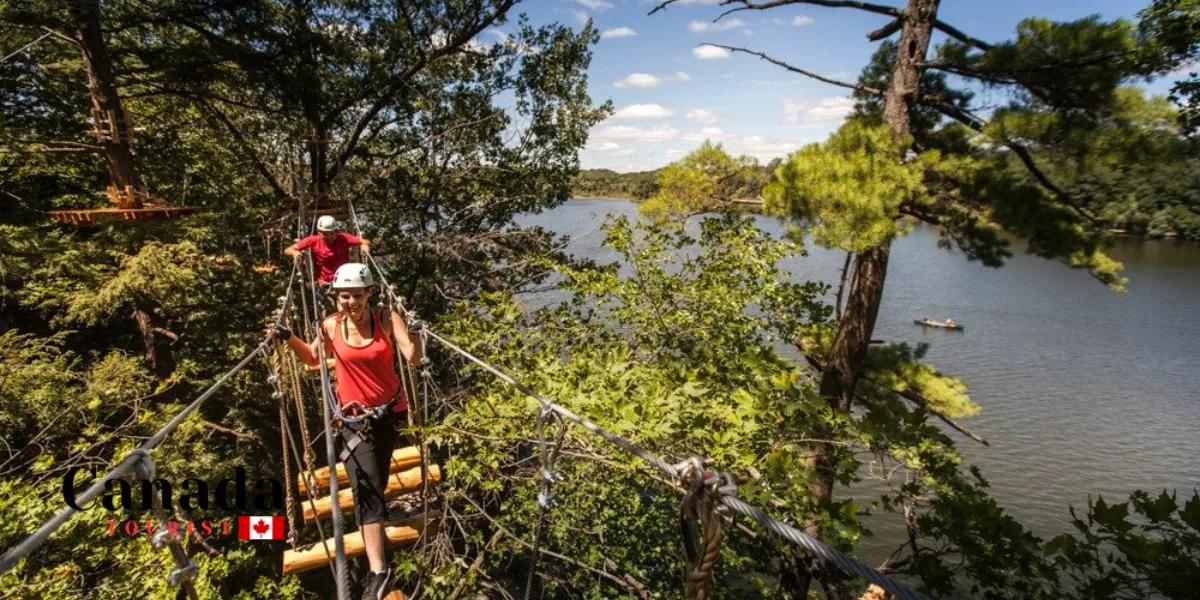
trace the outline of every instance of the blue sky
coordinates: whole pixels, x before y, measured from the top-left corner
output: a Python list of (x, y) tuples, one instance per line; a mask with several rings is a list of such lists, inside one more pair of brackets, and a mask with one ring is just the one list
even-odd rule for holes
[[(645, 0), (540, 0), (518, 6), (534, 23), (554, 21), (579, 27), (590, 18), (605, 36), (595, 48), (588, 89), (595, 103), (612, 100), (618, 113), (593, 129), (581, 159), (584, 168), (610, 168), (622, 172), (657, 168), (686, 154), (707, 138), (721, 142), (731, 153), (752, 155), (765, 161), (826, 137), (839, 125), (852, 104), (845, 90), (795, 75), (750, 55), (721, 53), (702, 46), (705, 42), (746, 47), (827, 76), (852, 82), (877, 46), (864, 36), (887, 22), (885, 17), (851, 9), (793, 5), (762, 11), (741, 11), (712, 22), (725, 9), (715, 0), (683, 0), (652, 16), (646, 16), (655, 3)], [(943, 0), (938, 17), (969, 34), (988, 41), (1011, 39), (1017, 22), (1031, 15), (1066, 21), (1097, 13), (1106, 18), (1133, 17), (1149, 0)], [(1170, 83), (1161, 80), (1149, 86), (1152, 91), (1163, 93)], [(901, 5), (903, 0), (875, 0), (880, 4)]]

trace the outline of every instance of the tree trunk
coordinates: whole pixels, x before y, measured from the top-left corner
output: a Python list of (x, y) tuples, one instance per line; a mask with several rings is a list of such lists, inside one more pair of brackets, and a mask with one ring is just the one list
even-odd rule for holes
[(167, 322), (160, 309), (137, 307), (135, 311), (135, 319), (141, 334), (146, 358), (156, 378), (160, 383), (170, 378), (175, 369), (172, 349), (167, 340), (155, 331), (167, 328)]
[(129, 132), (132, 130), (120, 100), (101, 31), (99, 2), (95, 0), (72, 0), (71, 6), (76, 20), (76, 37), (82, 48), (83, 63), (88, 79), (88, 88), (92, 103), (93, 117), (99, 140), (102, 146), (111, 182), (117, 193), (114, 197), (121, 208), (141, 208), (142, 204), (139, 196), (129, 193), (137, 189)]
[[(848, 299), (820, 381), (819, 392), (836, 413), (848, 413), (851, 407), (856, 384), (862, 370), (882, 299), (890, 251), (890, 242), (857, 254)], [(898, 135), (907, 135), (910, 130), (911, 111), (916, 101), (921, 70), (918, 65), (925, 59), (937, 10), (940, 0), (910, 0), (901, 18), (901, 32), (896, 60), (893, 66), (890, 85), (885, 97), (884, 118)], [(806, 461), (806, 466), (814, 476), (808, 488), (818, 506), (825, 506), (831, 501), (836, 469), (835, 448), (829, 444), (817, 443)], [(813, 574), (807, 573), (794, 578), (800, 586), (792, 592), (794, 598), (806, 598)], [(811, 518), (806, 525), (806, 532), (811, 536), (820, 537), (819, 521)]]

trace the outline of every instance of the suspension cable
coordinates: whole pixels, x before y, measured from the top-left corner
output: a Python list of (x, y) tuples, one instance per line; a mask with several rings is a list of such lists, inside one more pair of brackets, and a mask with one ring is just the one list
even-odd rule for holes
[[(334, 508), (331, 514), (336, 561), (335, 582), (338, 600), (350, 600), (348, 581), (348, 565), (343, 538), (344, 533), (342, 513), (338, 506), (339, 483), (335, 471), (338, 456), (334, 438), (331, 415), (331, 407), (336, 408), (336, 401), (331, 386), (328, 366), (325, 354), (324, 327), (318, 319), (313, 325), (317, 336), (318, 356), (321, 378), (320, 391), (325, 400), (322, 411), (328, 464), (330, 465), (329, 489)], [(311, 253), (309, 253), (306, 261), (310, 280), (313, 285), (310, 291), (317, 320), (324, 312), (317, 300), (315, 270)]]
[[(189, 416), (206, 400), (214, 394), (234, 375), (240, 371), (259, 354), (265, 351), (270, 339), (268, 338), (260, 343), (235, 366), (220, 377), (205, 391), (138, 448), (130, 452), (113, 468), (77, 498), (77, 505), (86, 504), (101, 494), (108, 482), (136, 471), (140, 462), (149, 458), (150, 452), (156, 448)], [(0, 561), (0, 575), (15, 567), (17, 562), (39, 548), (52, 534), (78, 512), (69, 506), (47, 521), (36, 531), (7, 553)]]

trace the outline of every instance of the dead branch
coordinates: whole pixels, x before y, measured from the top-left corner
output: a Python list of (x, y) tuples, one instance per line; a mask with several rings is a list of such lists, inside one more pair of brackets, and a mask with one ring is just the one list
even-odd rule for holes
[[(542, 548), (535, 548), (534, 545), (520, 538), (492, 518), (487, 512), (466, 494), (461, 497), (473, 506), (496, 528), (510, 537), (523, 546), (531, 550), (536, 550), (542, 554), (580, 568), (609, 580), (629, 592), (634, 593), (643, 592), (638, 595), (644, 600), (653, 600), (653, 596), (646, 594), (644, 585), (638, 583), (636, 588), (624, 579), (603, 570), (597, 569), (567, 556)], [(626, 573), (625, 577), (632, 577)]]
[(206, 420), (200, 420), (200, 423), (205, 426), (218, 432), (234, 436), (241, 439), (255, 440), (255, 441), (259, 440), (258, 436), (240, 431), (230, 429)]
[(502, 539), (505, 534), (505, 530), (499, 528), (480, 552), (467, 571), (461, 578), (460, 581), (449, 597), (449, 600), (457, 600), (466, 589), (468, 581), (473, 573), (480, 568), (487, 553), (497, 543)]

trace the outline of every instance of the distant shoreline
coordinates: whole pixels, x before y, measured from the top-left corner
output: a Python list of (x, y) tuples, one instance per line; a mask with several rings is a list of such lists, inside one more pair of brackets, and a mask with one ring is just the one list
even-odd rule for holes
[(635, 202), (636, 199), (617, 196), (607, 195), (603, 196), (577, 195), (573, 194), (568, 201), (581, 200), (602, 200), (625, 201)]

